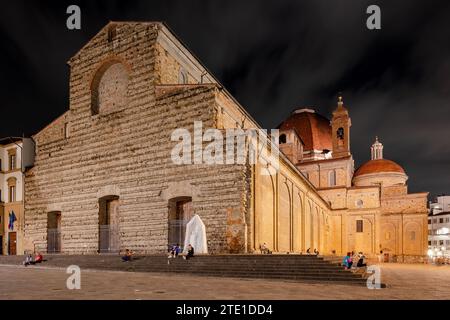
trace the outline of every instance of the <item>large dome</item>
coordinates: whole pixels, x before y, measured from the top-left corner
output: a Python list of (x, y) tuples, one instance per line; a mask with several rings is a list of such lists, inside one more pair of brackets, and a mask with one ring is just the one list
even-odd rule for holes
[(401, 173), (405, 174), (404, 169), (400, 165), (393, 161), (386, 159), (378, 159), (374, 160), (370, 160), (365, 163), (358, 168), (355, 172), (354, 177), (367, 174), (380, 173), (389, 173), (387, 172)]
[(291, 114), (284, 122), (282, 122), (278, 128), (281, 130), (289, 130), (294, 129), (304, 142), (304, 151), (317, 150), (332, 150), (332, 136), (330, 122), (327, 118), (318, 114), (313, 109), (298, 109)]
[(393, 161), (386, 159), (374, 159), (365, 163), (358, 168), (354, 174), (353, 179), (354, 185), (359, 186), (368, 186), (381, 184), (385, 186), (396, 185), (405, 185), (408, 178), (404, 170), (400, 165)]

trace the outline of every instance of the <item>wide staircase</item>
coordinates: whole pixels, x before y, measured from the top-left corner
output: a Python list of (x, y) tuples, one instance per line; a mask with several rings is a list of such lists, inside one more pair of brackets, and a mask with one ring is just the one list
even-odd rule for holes
[[(78, 265), (81, 269), (110, 270), (136, 272), (172, 273), (219, 277), (250, 278), (256, 278), (286, 280), (306, 282), (321, 282), (357, 285), (366, 285), (366, 279), (363, 275), (351, 272), (333, 262), (324, 260), (324, 258), (311, 255), (272, 255), (213, 255), (197, 256), (186, 261), (181, 257), (169, 259), (166, 255), (157, 255), (135, 256), (131, 262), (122, 262), (119, 255), (47, 255), (43, 257), (46, 261), (39, 265), (65, 268), (71, 265)], [(0, 256), (0, 264), (7, 265), (21, 265), (24, 260), (24, 256)]]

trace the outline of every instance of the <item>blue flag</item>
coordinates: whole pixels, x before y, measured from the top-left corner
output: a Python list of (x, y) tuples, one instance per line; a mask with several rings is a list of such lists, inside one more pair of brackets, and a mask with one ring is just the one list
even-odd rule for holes
[(9, 222), (8, 226), (9, 230), (13, 230), (14, 228), (14, 222), (17, 221), (16, 216), (14, 212), (15, 211), (11, 211), (11, 213), (9, 215)]

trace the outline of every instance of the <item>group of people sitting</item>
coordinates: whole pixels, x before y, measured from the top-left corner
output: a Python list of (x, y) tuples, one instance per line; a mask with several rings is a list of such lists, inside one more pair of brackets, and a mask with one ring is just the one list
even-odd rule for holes
[(272, 254), (272, 250), (271, 252), (266, 243), (262, 243), (264, 244), (260, 245), (260, 248), (261, 254)]
[[(261, 254), (272, 254), (272, 252), (268, 247), (266, 243), (264, 243), (259, 247), (260, 249)], [(306, 250), (306, 254), (309, 255), (319, 255), (319, 252), (315, 247), (313, 253), (311, 253), (311, 248), (309, 248)], [(301, 251), (300, 254), (303, 254)], [(286, 253), (289, 254), (289, 252)]]
[(347, 254), (344, 258), (342, 264), (343, 265), (345, 269), (352, 269), (355, 260), (357, 261), (356, 268), (366, 267), (367, 266), (366, 259), (365, 255), (361, 252), (359, 252), (356, 256), (353, 251), (351, 252), (347, 252)]
[[(313, 253), (315, 255), (319, 255), (319, 252), (315, 247)], [(306, 250), (306, 254), (311, 255), (311, 248), (309, 248)]]
[(180, 246), (177, 242), (177, 244), (173, 246), (169, 249), (169, 254), (168, 258), (177, 258), (178, 256), (181, 252), (182, 251)]
[(25, 259), (23, 263), (24, 266), (33, 265), (40, 263), (44, 261), (43, 258), (42, 254), (39, 252), (33, 257), (32, 253), (31, 255), (30, 253), (25, 256)]
[[(177, 244), (173, 246), (168, 250), (169, 254), (168, 258), (176, 258), (182, 251), (182, 250), (179, 244)], [(128, 262), (132, 261), (134, 252), (128, 249), (125, 250), (125, 255), (121, 257), (123, 262)], [(193, 257), (194, 257), (194, 249), (193, 247), (190, 243), (187, 248), (187, 254), (182, 257), (185, 259), (189, 259)]]
[[(177, 258), (178, 256), (182, 251), (182, 250), (179, 244), (177, 243), (176, 245), (172, 246), (169, 250), (169, 254), (168, 258)], [(193, 257), (194, 257), (194, 248), (190, 243), (187, 248), (187, 254), (182, 257), (185, 259), (189, 259)]]

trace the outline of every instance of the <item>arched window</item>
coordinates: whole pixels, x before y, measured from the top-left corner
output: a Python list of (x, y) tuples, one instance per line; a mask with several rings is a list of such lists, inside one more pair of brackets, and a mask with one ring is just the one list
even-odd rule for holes
[(356, 205), (358, 208), (362, 208), (364, 204), (363, 200), (359, 199), (356, 201)]
[(332, 187), (336, 186), (336, 170), (331, 170), (329, 173), (329, 186)]
[(179, 84), (187, 84), (188, 82), (188, 77), (186, 71), (182, 68), (180, 68), (179, 74), (179, 78), (178, 80)]
[(279, 138), (279, 144), (285, 144), (287, 141), (286, 134), (281, 134)]
[(92, 82), (91, 89), (91, 106), (92, 114), (107, 113), (125, 107), (127, 103), (127, 94), (129, 77), (127, 68), (121, 63), (117, 61), (112, 61), (103, 65), (97, 72)]
[(337, 129), (337, 137), (339, 140), (343, 140), (344, 138), (344, 129), (341, 127)]

